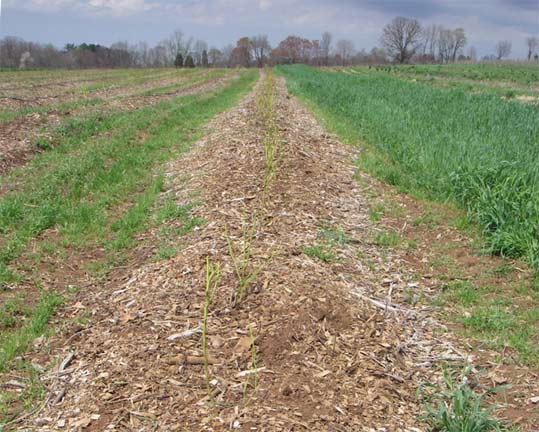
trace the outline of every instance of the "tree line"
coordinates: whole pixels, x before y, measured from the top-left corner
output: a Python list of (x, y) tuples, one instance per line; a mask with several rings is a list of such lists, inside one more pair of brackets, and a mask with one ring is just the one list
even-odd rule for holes
[[(335, 40), (330, 32), (323, 33), (319, 39), (308, 39), (293, 35), (287, 37), (272, 48), (267, 35), (240, 38), (235, 45), (229, 44), (221, 48), (209, 47), (205, 41), (188, 37), (182, 31), (175, 31), (171, 36), (152, 46), (145, 42), (130, 44), (126, 42), (117, 42), (108, 47), (97, 44), (68, 44), (61, 50), (50, 44), (30, 42), (14, 37), (6, 37), (0, 41), (0, 68), (107, 68), (186, 67), (261, 67), (267, 65), (302, 63), (317, 66), (342, 66), (364, 64), (405, 63), (447, 63), (465, 60), (478, 61), (477, 52), (474, 47), (469, 47), (465, 53), (467, 38), (464, 28), (449, 29), (435, 24), (425, 26), (415, 19), (397, 17), (383, 28), (379, 46), (368, 51), (364, 49), (357, 50), (352, 41), (345, 39)], [(509, 56), (512, 49), (511, 41), (501, 40), (495, 46), (495, 55), (485, 56), (481, 60), (500, 60)], [(526, 41), (528, 60), (537, 59), (539, 54), (539, 39), (531, 35)]]

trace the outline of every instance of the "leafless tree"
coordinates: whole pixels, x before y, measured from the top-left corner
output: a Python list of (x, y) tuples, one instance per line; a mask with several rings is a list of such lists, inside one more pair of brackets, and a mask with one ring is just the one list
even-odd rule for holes
[(409, 61), (416, 51), (421, 37), (421, 24), (415, 19), (411, 19), (403, 17), (398, 17), (384, 27), (381, 42), (391, 56), (399, 63), (405, 63)]
[(211, 47), (208, 53), (208, 59), (211, 67), (216, 67), (221, 65), (222, 64), (223, 54), (220, 50), (214, 47)]
[(477, 61), (477, 52), (474, 46), (471, 46), (468, 51), (468, 56), (470, 60), (474, 63)]
[(311, 63), (312, 64), (318, 66), (324, 65), (323, 64), (323, 57), (320, 42), (319, 40), (312, 40), (311, 43), (312, 46), (310, 55)]
[(433, 24), (423, 28), (421, 33), (422, 41), (422, 55), (429, 58), (430, 60), (434, 60), (436, 57), (436, 49), (438, 44), (439, 28), (436, 24)]
[(536, 53), (539, 47), (539, 39), (536, 35), (532, 37), (528, 37), (526, 40), (526, 43), (528, 50), (527, 58), (529, 62), (530, 61), (534, 53)]
[(326, 67), (329, 63), (329, 58), (331, 50), (332, 40), (333, 39), (332, 34), (328, 32), (324, 32), (322, 35), (322, 38), (320, 42), (320, 46), (321, 54), (323, 58), (323, 63)]
[(444, 63), (451, 62), (455, 62), (457, 56), (462, 50), (466, 46), (467, 39), (464, 31), (461, 27), (454, 30), (441, 28), (439, 29), (438, 46), (439, 59)]
[(179, 52), (185, 58), (188, 53), (190, 53), (193, 43), (193, 37), (186, 38), (181, 30), (177, 30), (167, 39), (158, 44), (165, 48), (166, 52), (166, 65), (172, 66), (177, 55)]
[(222, 66), (229, 67), (233, 66), (232, 65), (232, 55), (234, 48), (233, 44), (228, 44), (221, 49), (222, 55)]
[(512, 45), (511, 41), (507, 40), (500, 40), (496, 45), (496, 52), (497, 60), (500, 60), (510, 55), (512, 50)]
[(271, 46), (268, 40), (268, 35), (259, 35), (251, 37), (251, 47), (254, 58), (259, 68), (263, 67), (267, 60), (268, 55), (271, 50)]
[(192, 54), (196, 66), (201, 66), (202, 62), (203, 52), (208, 50), (208, 47), (206, 42), (202, 40), (198, 39), (193, 45)]
[(467, 40), (464, 29), (458, 28), (452, 31), (452, 42), (451, 61), (455, 62), (458, 54), (463, 50), (467, 42)]
[(343, 66), (345, 66), (354, 53), (355, 48), (353, 43), (349, 40), (339, 40), (336, 45), (336, 53), (340, 58)]

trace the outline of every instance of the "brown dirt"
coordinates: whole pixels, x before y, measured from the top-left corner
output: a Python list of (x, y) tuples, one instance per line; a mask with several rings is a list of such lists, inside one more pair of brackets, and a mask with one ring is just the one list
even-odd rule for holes
[[(257, 112), (256, 97), (259, 87), (235, 108), (212, 121), (208, 135), (187, 154), (168, 166), (166, 194), (174, 196), (178, 204), (185, 204), (195, 197), (203, 203), (192, 214), (209, 222), (183, 239), (183, 248), (174, 258), (144, 265), (112, 276), (93, 292), (82, 292), (75, 303), (64, 308), (62, 318), (68, 321), (89, 314), (90, 323), (48, 338), (39, 356), (60, 361), (73, 352), (75, 358), (60, 375), (53, 369), (46, 373), (51, 396), (35, 415), (17, 424), (24, 430), (145, 430), (212, 431), (226, 430), (297, 431), (422, 431), (415, 391), (421, 382), (439, 380), (441, 363), (460, 365), (476, 360), (472, 348), (446, 331), (431, 308), (404, 306), (403, 298), (410, 287), (419, 291), (432, 287), (433, 274), (424, 274), (400, 252), (389, 253), (372, 243), (372, 233), (380, 228), (369, 220), (369, 203), (364, 190), (355, 180), (354, 151), (325, 133), (304, 107), (287, 94), (281, 81), (277, 85), (278, 125), (283, 144), (278, 171), (268, 190), (264, 193), (264, 127)], [(209, 321), (209, 351), (215, 363), (211, 368), (211, 387), (216, 406), (209, 405), (203, 369), (197, 362), (202, 353), (200, 334), (170, 340), (171, 335), (201, 326), (204, 297), (204, 276), (206, 257), (224, 266)], [(251, 225), (256, 214), (252, 267), (264, 266), (240, 307), (231, 304), (237, 285), (224, 233), (227, 226), (235, 248), (240, 248), (244, 224)], [(329, 246), (336, 257), (328, 263), (304, 255), (304, 248), (325, 242), (323, 236), (335, 229), (343, 230), (346, 241)], [(537, 422), (524, 420), (524, 430), (536, 430)], [(255, 338), (256, 364), (252, 360), (251, 330)], [(539, 395), (537, 383), (527, 389)]]
[[(131, 88), (111, 91), (109, 95), (105, 92), (100, 93), (104, 102), (97, 107), (84, 107), (71, 110), (55, 110), (44, 113), (33, 113), (20, 117), (8, 123), (0, 123), (0, 175), (6, 174), (11, 170), (28, 162), (37, 153), (41, 151), (37, 145), (37, 138), (49, 140), (55, 128), (66, 118), (83, 115), (91, 111), (96, 111), (105, 115), (112, 112), (122, 112), (133, 111), (150, 105), (154, 105), (164, 100), (211, 91), (234, 77), (230, 76), (208, 80), (165, 93), (153, 95), (135, 95), (134, 93), (161, 86), (162, 81), (153, 81), (152, 85), (144, 84)], [(177, 76), (173, 82), (180, 83), (186, 79)]]

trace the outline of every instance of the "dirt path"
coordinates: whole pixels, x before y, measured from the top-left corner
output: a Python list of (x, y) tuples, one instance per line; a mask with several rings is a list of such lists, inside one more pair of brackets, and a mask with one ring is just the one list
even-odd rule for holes
[[(206, 219), (207, 225), (178, 240), (184, 247), (174, 258), (147, 265), (111, 278), (98, 290), (81, 294), (76, 304), (64, 308), (62, 319), (90, 318), (86, 325), (71, 325), (64, 335), (50, 337), (51, 359), (71, 359), (59, 374), (53, 370), (46, 375), (51, 394), (41, 411), (18, 426), (41, 430), (186, 430), (333, 431), (420, 431), (419, 406), (415, 397), (419, 383), (439, 379), (439, 361), (464, 364), (470, 355), (444, 329), (428, 309), (408, 309), (402, 300), (406, 288), (420, 289), (425, 282), (404, 266), (400, 256), (383, 256), (370, 239), (372, 227), (364, 195), (354, 177), (353, 150), (325, 134), (312, 115), (286, 92), (283, 82), (278, 81), (276, 98), (277, 128), (283, 143), (276, 175), (264, 193), (264, 127), (256, 105), (261, 85), (236, 108), (213, 120), (207, 137), (169, 167), (166, 194), (175, 196), (178, 203), (201, 202), (192, 215)], [(223, 267), (208, 321), (208, 344), (211, 361), (209, 385), (215, 406), (209, 403), (202, 358), (201, 326), (204, 301), (206, 258)], [(232, 303), (237, 287), (225, 231), (235, 251), (241, 249), (243, 233), (253, 231), (251, 270), (262, 268), (237, 308)], [(316, 246), (327, 248), (324, 260), (303, 253)], [(384, 275), (366, 264), (369, 259), (384, 260)]]

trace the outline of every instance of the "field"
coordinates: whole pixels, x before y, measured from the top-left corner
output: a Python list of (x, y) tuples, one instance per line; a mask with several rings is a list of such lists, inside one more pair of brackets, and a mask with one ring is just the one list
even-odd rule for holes
[[(313, 430), (461, 430), (467, 417), (485, 432), (489, 422), (512, 431), (534, 431), (539, 427), (537, 411), (539, 352), (539, 163), (539, 117), (537, 69), (524, 65), (472, 65), (318, 69), (298, 65), (263, 69), (169, 69), (0, 72), (0, 430)], [(442, 425), (444, 413), (449, 413), (454, 429)]]
[[(466, 92), (433, 88), (428, 85), (403, 81), (399, 76), (428, 69), (435, 75), (443, 75), (436, 66), (396, 68), (397, 77), (378, 73), (355, 76), (317, 71), (301, 67), (284, 69), (283, 73), (290, 78), (290, 89), (308, 100), (329, 116), (331, 125), (352, 140), (361, 139), (370, 146), (360, 159), (361, 166), (378, 177), (408, 192), (424, 193), (431, 198), (454, 201), (466, 208), (471, 219), (479, 225), (488, 239), (489, 251), (510, 257), (525, 256), (533, 268), (539, 269), (539, 149), (539, 106), (509, 101), (501, 102), (499, 97), (489, 94), (470, 94)], [(515, 81), (525, 82), (524, 75), (535, 85), (536, 70), (526, 69), (516, 76)], [(471, 76), (467, 69), (455, 70), (451, 65), (446, 76)], [(476, 73), (478, 77), (490, 76), (479, 67)], [(494, 75), (507, 80), (508, 71)]]
[(513, 99), (528, 103), (537, 103), (539, 99), (539, 71), (535, 64), (520, 63), (522, 64), (485, 64), (471, 65), (463, 64), (441, 65), (411, 65), (374, 67), (374, 71), (367, 68), (346, 68), (340, 71), (355, 74), (371, 74), (375, 71), (393, 75), (411, 82), (417, 82), (440, 88), (455, 90), (461, 90), (468, 93), (479, 94), (487, 93), (496, 95), (506, 99)]

